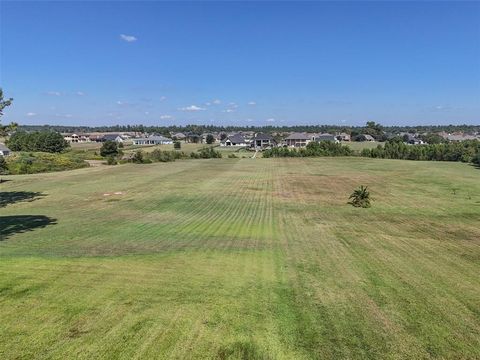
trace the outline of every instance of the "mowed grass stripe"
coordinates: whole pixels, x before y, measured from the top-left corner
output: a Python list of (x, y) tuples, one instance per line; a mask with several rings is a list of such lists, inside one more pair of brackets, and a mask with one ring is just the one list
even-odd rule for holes
[[(480, 239), (476, 219), (480, 219), (480, 172), (463, 164), (452, 164), (347, 158), (325, 159), (250, 159), (194, 160), (163, 164), (132, 165), (18, 177), (2, 185), (2, 191), (42, 191), (48, 195), (30, 203), (17, 203), (1, 209), (2, 215), (41, 214), (57, 218), (57, 224), (10, 235), (0, 246), (0, 333), (0, 358), (220, 358), (322, 359), (331, 358), (479, 358), (479, 279)], [(346, 204), (349, 193), (361, 183), (370, 186), (375, 199), (372, 209), (354, 209)], [(122, 195), (105, 197), (103, 193), (121, 191)]]

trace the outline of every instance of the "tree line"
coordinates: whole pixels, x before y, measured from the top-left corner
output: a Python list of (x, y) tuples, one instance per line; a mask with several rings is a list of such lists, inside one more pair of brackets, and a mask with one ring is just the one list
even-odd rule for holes
[(355, 153), (353, 151), (350, 147), (341, 144), (328, 141), (323, 141), (319, 142), (311, 142), (304, 148), (298, 148), (276, 147), (269, 149), (264, 150), (262, 154), (263, 158), (280, 157), (307, 157), (330, 156), (351, 156)]
[(363, 149), (360, 156), (375, 158), (395, 159), (414, 160), (441, 161), (456, 161), (480, 164), (480, 141), (476, 140), (471, 140), (459, 142), (451, 142), (431, 144), (415, 145), (409, 145), (397, 139), (389, 140), (382, 146), (370, 149)]
[(76, 133), (103, 132), (126, 132), (157, 133), (169, 136), (172, 133), (180, 132), (184, 133), (201, 134), (213, 132), (234, 132), (247, 131), (271, 133), (285, 133), (298, 132), (321, 133), (336, 133), (343, 132), (354, 136), (360, 134), (368, 134), (374, 136), (379, 135), (381, 131), (390, 134), (396, 134), (401, 132), (412, 133), (436, 133), (444, 131), (448, 133), (459, 132), (473, 133), (480, 132), (480, 125), (439, 125), (417, 126), (382, 126), (373, 122), (367, 122), (366, 126), (323, 125), (266, 126), (226, 126), (190, 124), (185, 126), (179, 126), (175, 125), (167, 126), (124, 125), (104, 126), (95, 127), (81, 126), (68, 126), (46, 125), (39, 126), (31, 125), (24, 125), (20, 127), (24, 131), (52, 131)]
[(47, 152), (52, 153), (59, 153), (65, 150), (70, 146), (60, 133), (52, 131), (39, 131), (33, 132), (17, 131), (8, 139), (7, 144), (9, 148), (13, 151)]

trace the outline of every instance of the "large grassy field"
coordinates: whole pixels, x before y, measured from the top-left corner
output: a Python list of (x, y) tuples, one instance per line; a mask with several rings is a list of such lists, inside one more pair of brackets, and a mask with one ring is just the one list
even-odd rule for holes
[[(0, 359), (403, 359), (480, 359), (480, 170), (461, 163), (420, 162), (355, 158), (289, 159), (218, 159), (90, 168), (67, 172), (3, 177), (9, 181), (0, 184)], [(348, 195), (360, 184), (369, 185), (374, 201), (371, 209), (356, 209), (347, 204)]]

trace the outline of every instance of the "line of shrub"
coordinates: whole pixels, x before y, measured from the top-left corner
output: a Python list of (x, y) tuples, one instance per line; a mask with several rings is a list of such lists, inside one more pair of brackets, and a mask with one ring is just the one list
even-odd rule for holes
[(266, 158), (275, 157), (309, 157), (332, 156), (351, 156), (354, 154), (353, 150), (349, 147), (341, 144), (328, 141), (323, 141), (319, 142), (311, 142), (304, 148), (297, 148), (277, 147), (265, 150), (262, 155)]
[(409, 145), (397, 140), (389, 140), (382, 146), (370, 149), (363, 149), (360, 155), (366, 157), (392, 159), (417, 160), (438, 161), (449, 161), (470, 162), (480, 164), (480, 141), (476, 140), (471, 140), (459, 142), (452, 142), (436, 144)]
[(29, 174), (77, 169), (87, 167), (90, 165), (82, 159), (68, 154), (57, 154), (41, 152), (19, 152), (6, 158), (4, 162), (5, 166), (2, 172), (5, 174), (10, 174), (14, 175), (19, 174)]
[(26, 151), (37, 152), (60, 153), (67, 149), (70, 145), (66, 142), (61, 134), (53, 131), (45, 131), (26, 133), (28, 132), (19, 131), (12, 135), (7, 142), (8, 147), (13, 151)]

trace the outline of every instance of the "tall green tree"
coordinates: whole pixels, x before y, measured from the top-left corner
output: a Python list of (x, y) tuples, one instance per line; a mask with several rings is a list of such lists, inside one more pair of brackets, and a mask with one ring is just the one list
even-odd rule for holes
[(209, 144), (213, 144), (215, 141), (215, 139), (213, 135), (212, 134), (208, 134), (206, 137), (206, 143)]
[(113, 157), (117, 156), (119, 152), (118, 149), (117, 143), (114, 141), (105, 141), (102, 146), (100, 150), (100, 154), (102, 157), (106, 157), (113, 156)]
[(3, 110), (7, 107), (11, 105), (13, 101), (13, 98), (4, 99), (3, 90), (4, 89), (0, 88), (0, 136), (4, 136), (9, 132), (7, 131), (15, 130), (18, 125), (15, 123), (11, 123), (10, 125), (6, 126), (2, 125), (1, 122), (1, 116), (3, 116)]

